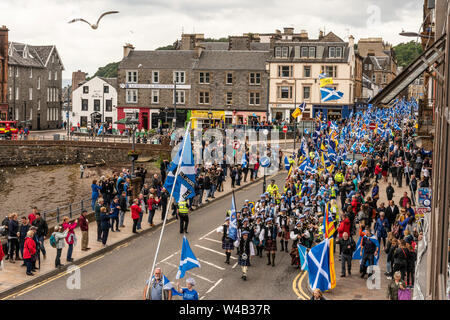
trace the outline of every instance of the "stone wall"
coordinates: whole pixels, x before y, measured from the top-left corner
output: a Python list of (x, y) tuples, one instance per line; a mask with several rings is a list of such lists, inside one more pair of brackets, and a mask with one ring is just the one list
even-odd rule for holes
[[(132, 145), (127, 143), (112, 143), (72, 141), (0, 141), (0, 167), (13, 166), (52, 165), (63, 164), (71, 164), (82, 163), (92, 164), (101, 162), (112, 163), (128, 162), (128, 151), (132, 149)], [(164, 158), (170, 159), (170, 147), (162, 145), (141, 145), (137, 144), (135, 149), (141, 152), (140, 158), (149, 158), (156, 161), (160, 156)]]

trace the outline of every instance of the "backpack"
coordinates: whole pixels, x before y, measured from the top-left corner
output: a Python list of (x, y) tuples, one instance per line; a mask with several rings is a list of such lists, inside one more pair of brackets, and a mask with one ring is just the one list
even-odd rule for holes
[(49, 240), (50, 244), (53, 248), (56, 248), (56, 244), (57, 242), (55, 237), (54, 234), (52, 234)]

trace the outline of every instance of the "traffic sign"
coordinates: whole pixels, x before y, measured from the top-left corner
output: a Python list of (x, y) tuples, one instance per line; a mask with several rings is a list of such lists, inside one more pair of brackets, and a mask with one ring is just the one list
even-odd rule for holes
[(261, 167), (266, 168), (270, 166), (271, 164), (270, 158), (265, 156), (260, 159), (260, 163)]
[(238, 141), (234, 141), (233, 145), (233, 149), (236, 150), (238, 150), (240, 147), (240, 142)]
[(285, 125), (282, 130), (283, 130), (283, 133), (287, 133), (288, 129), (286, 125)]
[(371, 130), (375, 130), (376, 128), (376, 124), (374, 123), (370, 123), (369, 128)]

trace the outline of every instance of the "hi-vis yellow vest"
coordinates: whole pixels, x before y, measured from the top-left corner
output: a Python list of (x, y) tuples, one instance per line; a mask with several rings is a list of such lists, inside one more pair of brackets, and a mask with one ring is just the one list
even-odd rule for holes
[(187, 203), (186, 201), (182, 201), (178, 203), (178, 209), (180, 214), (188, 214), (189, 210), (187, 207)]
[(278, 191), (279, 189), (277, 185), (273, 185), (272, 187), (271, 183), (267, 188), (267, 192), (269, 193), (273, 196), (275, 191)]

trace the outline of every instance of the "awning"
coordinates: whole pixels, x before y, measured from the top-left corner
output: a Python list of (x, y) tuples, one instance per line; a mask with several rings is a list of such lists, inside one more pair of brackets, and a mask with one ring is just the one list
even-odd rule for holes
[(441, 79), (442, 75), (437, 70), (435, 64), (439, 65), (445, 61), (445, 48), (446, 36), (445, 34), (440, 38), (420, 56), (407, 67), (392, 81), (372, 99), (369, 103), (376, 105), (384, 104), (388, 104), (400, 94), (405, 89), (426, 71), (435, 72)]

